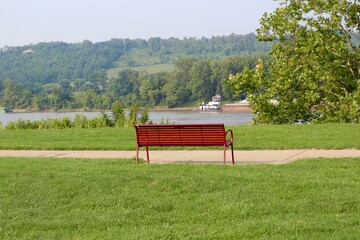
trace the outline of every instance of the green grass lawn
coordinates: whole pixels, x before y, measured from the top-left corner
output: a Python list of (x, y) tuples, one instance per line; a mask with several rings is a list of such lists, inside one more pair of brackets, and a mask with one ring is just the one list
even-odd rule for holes
[[(350, 149), (348, 148), (360, 149), (360, 124), (317, 124), (313, 125), (276, 125), (256, 126), (252, 125), (230, 126), (225, 127), (234, 131), (234, 146), (236, 150), (273, 149), (306, 149), (310, 148), (321, 149)], [(73, 150), (78, 149), (101, 150), (135, 150), (136, 144), (135, 128), (103, 128), (101, 129), (76, 129), (54, 130), (0, 130), (0, 149), (66, 149)], [(170, 149), (168, 148), (157, 148), (160, 149)]]
[[(210, 165), (169, 165), (135, 164), (133, 159), (64, 159), (42, 158), (0, 158), (0, 239), (293, 239), (357, 239), (360, 234), (360, 158), (303, 160), (283, 165), (240, 165), (232, 166)], [(325, 124), (321, 125), (241, 126), (226, 126), (235, 132), (235, 149), (295, 149), (314, 148), (333, 149), (360, 148), (360, 124)], [(104, 128), (100, 129), (33, 130), (0, 130), (0, 149), (81, 149), (104, 150), (135, 150), (135, 132), (133, 128)]]
[(232, 166), (210, 165), (163, 165), (135, 164), (134, 160), (114, 159), (63, 159), (41, 158), (0, 158), (0, 239), (277, 239), (357, 239), (360, 235), (360, 159), (329, 159), (303, 160), (284, 165), (240, 165)]

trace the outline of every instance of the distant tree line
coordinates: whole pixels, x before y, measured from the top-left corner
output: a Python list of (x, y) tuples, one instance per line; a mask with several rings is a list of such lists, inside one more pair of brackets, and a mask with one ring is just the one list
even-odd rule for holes
[(200, 59), (218, 57), (223, 57), (240, 54), (255, 54), (271, 51), (271, 44), (257, 41), (254, 33), (246, 35), (233, 35), (199, 39), (193, 38), (185, 38), (182, 40), (175, 38), (164, 39), (158, 38), (151, 38), (147, 40), (141, 39), (115, 39), (105, 42), (93, 43), (89, 41), (85, 41), (71, 44), (60, 42), (41, 43), (37, 44), (18, 47), (5, 47), (0, 50), (0, 81), (7, 79), (31, 85), (38, 83), (43, 84), (56, 82), (62, 79), (68, 79), (72, 81), (76, 79), (83, 79), (88, 81), (96, 71), (109, 69), (113, 67), (115, 61), (119, 60), (124, 54), (136, 49), (146, 50), (149, 55), (156, 55), (165, 60), (171, 56), (176, 57), (194, 57)]
[[(212, 95), (221, 93), (226, 101), (235, 99), (223, 82), (231, 74), (235, 74), (240, 71), (246, 66), (254, 67), (259, 58), (266, 58), (272, 44), (256, 41), (255, 33), (244, 35), (233, 35), (207, 38), (185, 38), (181, 40), (176, 38), (164, 39), (160, 38), (140, 39), (114, 39), (105, 42), (93, 43), (89, 41), (71, 44), (59, 42), (42, 43), (18, 47), (5, 47), (0, 50), (0, 106), (15, 108), (43, 110), (73, 109), (77, 108), (92, 109), (110, 109), (112, 104), (119, 99), (125, 108), (137, 102), (143, 106), (163, 106), (174, 107), (187, 105), (202, 101), (210, 100)], [(174, 61), (175, 71), (150, 74), (146, 72), (133, 70), (130, 59), (128, 65), (129, 69), (121, 71), (113, 77), (108, 77), (107, 70), (112, 69), (125, 53), (139, 49), (151, 56), (156, 56), (165, 62)]]
[(210, 100), (212, 96), (218, 93), (222, 95), (224, 100), (231, 100), (240, 99), (241, 96), (234, 97), (225, 82), (230, 74), (235, 74), (247, 67), (254, 67), (259, 58), (266, 60), (268, 57), (267, 53), (259, 55), (237, 55), (219, 60), (213, 59), (197, 59), (194, 57), (181, 59), (176, 62), (176, 66), (174, 71), (151, 74), (141, 71), (137, 71), (129, 69), (120, 71), (116, 77), (108, 78), (107, 74), (105, 70), (94, 71), (87, 79), (78, 78), (74, 80), (64, 78), (56, 82), (44, 84), (24, 84), (8, 79), (1, 82), (0, 89), (0, 105), (7, 106), (13, 108), (41, 110), (77, 109), (81, 108), (86, 110), (97, 109), (111, 109), (113, 102), (120, 101), (123, 107), (130, 107), (133, 103), (138, 103), (143, 107), (165, 106), (170, 107), (186, 106)]
[(34, 45), (18, 47), (5, 47), (0, 52), (0, 80), (10, 79), (16, 82), (20, 82), (27, 85), (43, 84), (56, 82), (62, 79), (67, 79), (71, 80), (80, 79), (90, 79), (93, 73), (100, 70), (105, 70), (111, 67), (114, 61), (118, 59), (124, 52), (123, 48), (119, 45), (118, 41), (111, 41), (104, 43), (96, 43), (94, 44), (89, 41), (75, 44), (69, 44), (61, 42), (41, 43)]

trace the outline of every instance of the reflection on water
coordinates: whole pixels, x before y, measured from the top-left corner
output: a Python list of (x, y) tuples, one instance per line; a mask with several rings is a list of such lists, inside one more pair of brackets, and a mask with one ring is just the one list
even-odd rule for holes
[[(250, 123), (251, 119), (255, 116), (251, 113), (247, 112), (208, 112), (186, 111), (150, 111), (149, 114), (150, 119), (155, 123), (167, 122), (172, 123), (223, 123), (226, 125), (238, 125)], [(21, 118), (25, 120), (36, 120), (54, 118), (62, 118), (66, 116), (72, 118), (74, 118), (76, 114), (82, 114), (89, 118), (92, 118), (100, 115), (99, 112), (35, 112), (31, 113), (0, 113), (0, 120), (4, 126), (11, 121), (16, 121)]]

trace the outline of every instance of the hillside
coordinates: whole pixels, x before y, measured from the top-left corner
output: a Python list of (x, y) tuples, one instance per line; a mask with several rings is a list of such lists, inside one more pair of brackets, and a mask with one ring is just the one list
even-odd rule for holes
[(164, 39), (159, 38), (141, 39), (115, 39), (105, 42), (93, 43), (89, 41), (78, 43), (51, 42), (17, 47), (6, 47), (0, 50), (0, 106), (32, 110), (87, 109), (109, 109), (115, 101), (120, 101), (125, 108), (137, 102), (142, 106), (165, 106), (169, 107), (188, 106), (210, 100), (212, 96), (219, 93), (223, 96), (223, 100), (233, 101), (241, 97), (232, 95), (227, 86), (226, 80), (230, 74), (235, 74), (246, 67), (254, 67), (259, 58), (267, 58), (272, 43), (258, 42), (254, 34), (242, 35), (233, 35), (199, 39), (193, 38), (178, 39), (174, 38)]
[(164, 39), (158, 38), (151, 38), (147, 40), (141, 39), (129, 40), (131, 39), (113, 39), (107, 42), (93, 43), (89, 41), (71, 44), (60, 42), (41, 43), (37, 44), (18, 47), (6, 47), (0, 50), (0, 81), (10, 79), (16, 82), (49, 83), (64, 79), (74, 80), (78, 78), (85, 79), (90, 78), (93, 73), (100, 70), (106, 70), (111, 76), (115, 76), (119, 71), (129, 68), (135, 70), (143, 70), (153, 73), (164, 71), (172, 71), (177, 60), (186, 57), (195, 57), (198, 59), (221, 59), (228, 56), (240, 54), (253, 54), (270, 51), (271, 43), (262, 43), (257, 41), (255, 35), (251, 33), (247, 35), (233, 35), (199, 39), (193, 38), (186, 38), (182, 40), (175, 38)]

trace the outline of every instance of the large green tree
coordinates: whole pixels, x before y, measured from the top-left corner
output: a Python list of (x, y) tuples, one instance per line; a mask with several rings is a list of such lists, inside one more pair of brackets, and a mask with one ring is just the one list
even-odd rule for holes
[(261, 26), (257, 31), (257, 37), (263, 41), (275, 41), (270, 55), (271, 61), (264, 63), (260, 60), (256, 67), (252, 69), (247, 68), (234, 76), (230, 75), (228, 84), (232, 90), (239, 94), (246, 92), (249, 101), (253, 110), (257, 115), (256, 123), (271, 123), (276, 124), (300, 122), (360, 122), (360, 58), (359, 45), (355, 44), (354, 38), (359, 37), (360, 25), (360, 9), (359, 0), (281, 0), (278, 8), (270, 14), (265, 13), (261, 20)]

